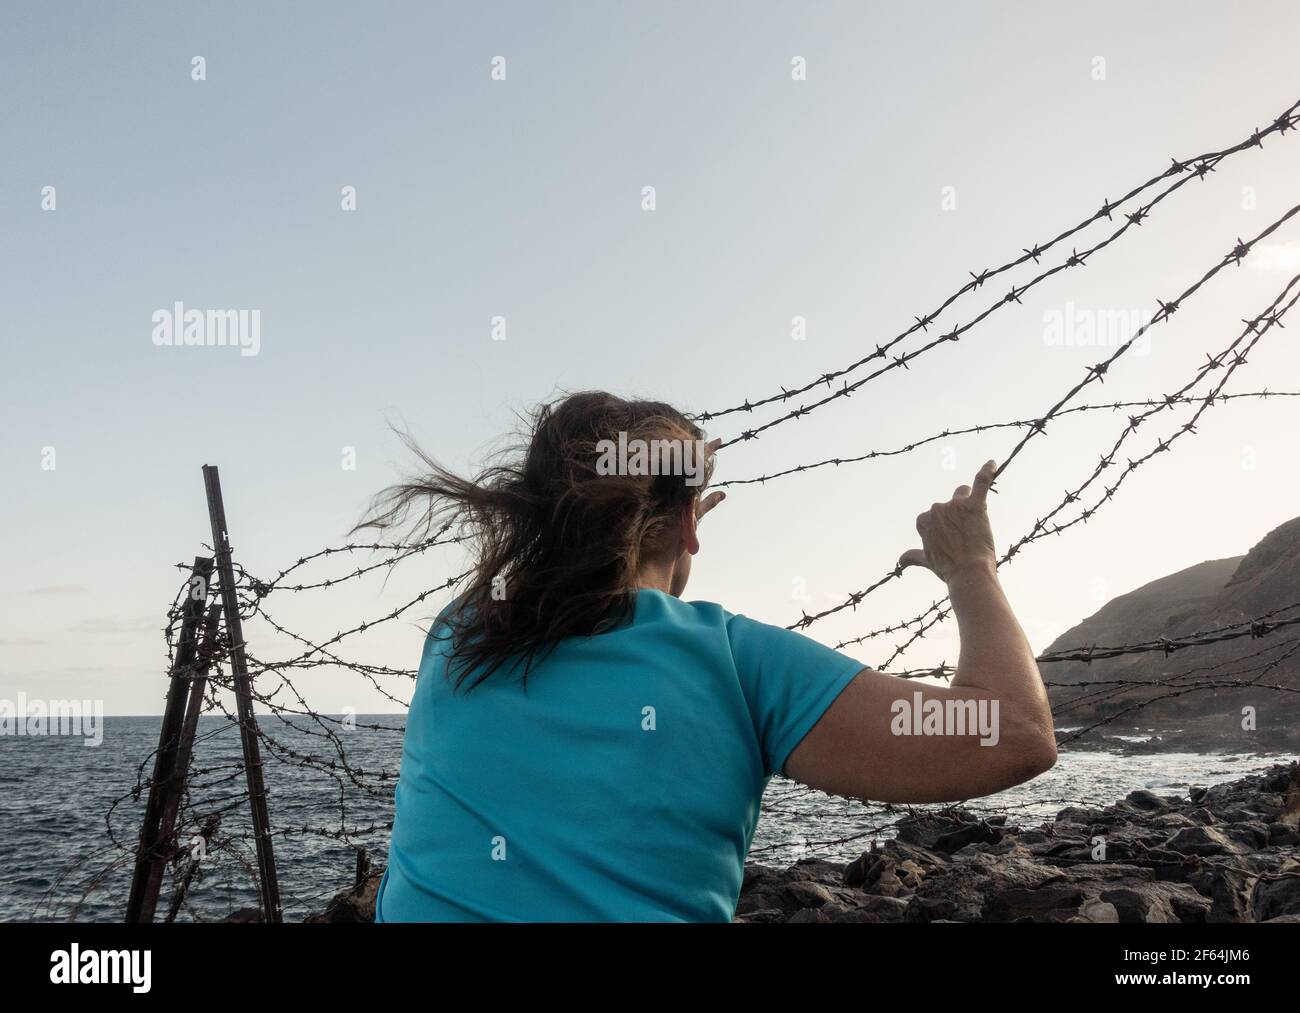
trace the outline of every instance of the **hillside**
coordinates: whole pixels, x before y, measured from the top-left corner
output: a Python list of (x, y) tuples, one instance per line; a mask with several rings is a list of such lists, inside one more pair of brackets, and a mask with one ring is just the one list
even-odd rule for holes
[[(1080, 737), (1076, 745), (1114, 745), (1101, 737), (1118, 735), (1150, 741), (1130, 743), (1131, 747), (1156, 749), (1295, 750), (1300, 736), (1300, 693), (1265, 688), (1274, 684), (1300, 690), (1300, 626), (1283, 628), (1257, 639), (1248, 637), (1219, 644), (1185, 648), (1167, 656), (1159, 651), (1091, 662), (1043, 663), (1059, 728), (1077, 729), (1111, 717), (1114, 723)], [(1057, 639), (1046, 652), (1180, 637), (1241, 622), (1300, 601), (1300, 518), (1294, 518), (1270, 532), (1244, 556), (1202, 562), (1149, 583), (1112, 601)], [(1255, 707), (1257, 723), (1255, 731), (1242, 729), (1242, 707)], [(1105, 686), (1116, 679), (1137, 680), (1138, 686)], [(1300, 615), (1299, 607), (1283, 613), (1283, 617)], [(1087, 684), (1082, 688), (1061, 684)]]

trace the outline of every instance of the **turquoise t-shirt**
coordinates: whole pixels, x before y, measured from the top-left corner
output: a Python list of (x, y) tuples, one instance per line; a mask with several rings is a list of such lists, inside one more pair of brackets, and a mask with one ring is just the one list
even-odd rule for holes
[(376, 921), (729, 921), (733, 916), (765, 785), (863, 664), (797, 633), (729, 613), (712, 602), (685, 602), (657, 590), (640, 590), (630, 620), (600, 636), (567, 638), (529, 675), (526, 686), (504, 668), (469, 692), (457, 691), (446, 675), (447, 638), (427, 638), (407, 722), (388, 865), (377, 899)]

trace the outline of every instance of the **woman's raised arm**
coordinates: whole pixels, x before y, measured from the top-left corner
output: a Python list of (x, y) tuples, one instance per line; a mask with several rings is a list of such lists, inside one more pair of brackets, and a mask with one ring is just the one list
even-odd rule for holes
[(1056, 752), (1050, 707), (1033, 654), (997, 578), (994, 545), (985, 500), (996, 470), (992, 460), (982, 468), (971, 487), (960, 486), (948, 502), (936, 503), (916, 520), (924, 547), (903, 553), (900, 564), (926, 566), (947, 583), (961, 642), (959, 664), (950, 686), (925, 685), (864, 668), (845, 689), (788, 757), (785, 773), (793, 779), (831, 793), (886, 802), (914, 803), (956, 801), (991, 794), (1035, 777), (1055, 764)]

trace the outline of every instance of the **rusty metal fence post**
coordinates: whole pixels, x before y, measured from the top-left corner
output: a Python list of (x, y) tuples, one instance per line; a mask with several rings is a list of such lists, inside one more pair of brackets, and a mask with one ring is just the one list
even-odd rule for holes
[(221, 595), (232, 675), (234, 683), (258, 864), (260, 897), (263, 921), (282, 922), (282, 913), (270, 829), (265, 785), (255, 716), (230, 545), (217, 466), (203, 465), (203, 472)]
[(208, 598), (213, 559), (201, 556), (195, 558), (185, 599), (180, 636), (170, 675), (170, 682), (139, 843), (125, 918), (127, 923), (152, 922), (168, 853), (168, 845), (175, 816), (184, 787), (189, 751), (184, 746), (184, 720), (189, 702), (191, 679), (198, 651), (198, 630)]

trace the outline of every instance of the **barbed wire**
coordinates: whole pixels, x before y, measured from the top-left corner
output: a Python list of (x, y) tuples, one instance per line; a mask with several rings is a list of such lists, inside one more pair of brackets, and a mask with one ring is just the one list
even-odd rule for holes
[[(391, 543), (353, 544), (326, 548), (299, 559), (268, 582), (261, 582), (249, 576), (248, 588), (260, 599), (279, 587), (287, 576), (301, 567), (322, 558), (339, 553), (366, 551), (392, 551), (394, 555), (364, 567), (360, 567), (340, 578), (331, 578), (312, 584), (287, 586), (285, 590), (300, 591), (332, 587), (349, 580), (354, 579), (379, 569), (391, 569), (404, 560), (423, 553), (431, 547), (464, 542), (464, 536), (455, 536), (444, 539), (440, 537), (452, 527), (454, 522), (448, 522), (427, 538), (412, 544)], [(246, 576), (242, 568), (236, 565), (238, 574)]]
[[(1040, 417), (1032, 421), (1031, 427), (1002, 462), (995, 473), (995, 482), (1019, 455), (1032, 437), (1045, 432), (1047, 427), (1084, 388), (1095, 382), (1104, 382), (1104, 377), (1114, 363), (1131, 348), (1150, 326), (1167, 318), (1179, 304), (1200, 289), (1206, 282), (1230, 263), (1239, 263), (1253, 247), (1300, 211), (1297, 204), (1246, 244), (1238, 240), (1235, 249), (1192, 284), (1172, 303), (1160, 303), (1161, 310), (1122, 344), (1104, 361), (1088, 368), (1084, 377)], [(1280, 314), (1273, 313), (1300, 278), (1291, 280), (1267, 308), (1253, 319), (1244, 321), (1246, 329), (1227, 349), (1198, 369), (1194, 379), (1174, 393), (1174, 397), (1182, 396), (1212, 370), (1220, 367), (1246, 334), (1257, 332), (1256, 339), (1277, 323)], [(869, 594), (902, 575), (903, 567), (896, 566), (866, 588), (854, 593), (838, 604), (811, 615), (806, 612), (786, 628), (803, 630), (820, 620), (848, 609), (854, 610)], [(1006, 559), (1012, 558), (1026, 545), (1040, 537), (1046, 520), (1077, 499), (1077, 492), (1071, 493), (1047, 517), (1038, 519), (1030, 533), (1012, 546)], [(1130, 419), (1129, 424), (1117, 442), (1116, 450), (1149, 416), (1172, 407), (1171, 403), (1160, 405)], [(1085, 488), (1113, 463), (1113, 454), (1104, 456), (1081, 488)], [(1228, 375), (1245, 359), (1233, 360)], [(843, 641), (838, 648), (857, 641)]]
[[(241, 569), (237, 579), (249, 615), (263, 618), (276, 630), (306, 648), (288, 659), (268, 662), (253, 658), (256, 676), (279, 675), (279, 685), (269, 692), (255, 686), (254, 701), (293, 734), (315, 736), (330, 746), (326, 752), (306, 751), (281, 739), (262, 725), (258, 731), (268, 761), (322, 773), (335, 784), (335, 824), (319, 825), (320, 811), (315, 812), (316, 823), (279, 827), (273, 832), (280, 837), (310, 837), (364, 849), (366, 841), (391, 830), (391, 819), (360, 822), (349, 818), (350, 791), (390, 801), (395, 772), (382, 767), (376, 771), (350, 761), (337, 718), (316, 712), (287, 676), (286, 671), (331, 665), (361, 672), (391, 700), (400, 701), (375, 682), (376, 673), (412, 677), (411, 671), (348, 662), (329, 649), (347, 638), (396, 619), (440, 589), (449, 589), (467, 574), (462, 573), (381, 616), (319, 641), (292, 632), (267, 614), (263, 600), (273, 587), (283, 587), (282, 576), (265, 584)], [(250, 877), (255, 873), (246, 832), (217, 833), (215, 828), (247, 803), (247, 792), (237, 783), (243, 766), (234, 764), (192, 769), (178, 825), (177, 840), (193, 839), (201, 831), (209, 849), (233, 855), (234, 866)], [(1299, 604), (1220, 629), (1128, 645), (1093, 646), (1053, 655), (1051, 660), (1097, 659), (1156, 650), (1169, 652), (1268, 632), (1300, 621), (1300, 617), (1276, 618)], [(1257, 680), (1244, 679), (1240, 677), (1202, 680), (1194, 687), (1164, 680), (1145, 690), (1159, 689), (1158, 700), (1185, 694), (1259, 685)], [(181, 857), (175, 868), (171, 917), (188, 908), (193, 886), (203, 878), (199, 864)], [(233, 692), (233, 682), (220, 664), (209, 677), (208, 710), (223, 716), (229, 729), (237, 726), (238, 718), (218, 697), (218, 690)], [(1176, 404), (1200, 403), (1200, 411), (1220, 397), (1222, 383), (1205, 398), (1152, 399), (1140, 406), (1157, 412)], [(377, 568), (362, 566), (337, 578), (291, 585), (302, 590), (321, 589), (352, 581)], [(1130, 703), (1126, 708), (1097, 721), (1071, 736), (1070, 742), (1140, 706)], [(1255, 335), (1252, 344), (1294, 304), (1294, 298), (1282, 311), (1243, 333)], [(1115, 680), (1118, 689), (1131, 691), (1140, 680)], [(361, 724), (357, 726), (399, 733), (399, 727)], [(1284, 657), (1260, 665), (1260, 674), (1273, 669)], [(136, 798), (143, 787), (143, 764), (137, 774)], [(808, 844), (809, 850), (835, 846), (835, 841)], [(288, 704), (275, 698), (286, 690), (294, 698)], [(882, 833), (887, 826), (861, 831), (864, 836)], [(175, 615), (169, 615), (168, 632), (175, 628)], [(334, 555), (323, 550), (312, 558)], [(1214, 367), (1207, 365), (1197, 375), (1203, 375)]]
[[(1057, 535), (1081, 523), (1086, 523), (1106, 503), (1112, 500), (1119, 488), (1139, 468), (1170, 448), (1179, 438), (1196, 432), (1195, 424), (1218, 396), (1234, 371), (1246, 362), (1249, 353), (1268, 330), (1275, 326), (1282, 328), (1281, 319), (1300, 298), (1300, 291), (1284, 303), (1287, 294), (1300, 283), (1300, 274), (1291, 279), (1267, 309), (1253, 319), (1244, 321), (1245, 327), (1241, 335), (1217, 356), (1209, 357), (1207, 363), (1199, 368), (1195, 377), (1178, 392), (1184, 393), (1215, 369), (1224, 368), (1224, 376), (1202, 400), (1192, 418), (1142, 456), (1129, 460), (1114, 483), (1106, 487), (1094, 504), (1080, 512), (1073, 520), (1060, 524), (1049, 524), (1053, 517), (1068, 506), (1077, 502), (1084, 491), (1112, 466), (1121, 447), (1146, 419), (1165, 409), (1156, 407), (1131, 418), (1108, 453), (1104, 455), (1083, 483), (1066, 494), (1059, 504), (1043, 517), (1037, 519), (1029, 532), (1011, 545), (998, 561), (999, 568), (1010, 561), (1026, 546), (1050, 535)], [(887, 667), (935, 625), (946, 620), (949, 610), (936, 610), (933, 619), (922, 623), (905, 643), (898, 646), (885, 663)], [(1243, 351), (1236, 350), (1247, 335), (1253, 335)]]
[[(1210, 645), (1243, 638), (1259, 639), (1279, 629), (1300, 624), (1300, 616), (1276, 618), (1287, 612), (1300, 610), (1300, 601), (1268, 611), (1253, 618), (1207, 630), (1118, 645), (1090, 645), (1047, 652), (1038, 655), (1035, 660), (1041, 664), (1076, 661), (1085, 664), (1127, 655), (1153, 653), (1160, 653), (1167, 657), (1184, 648)], [(897, 670), (879, 669), (882, 673), (902, 678), (947, 677), (956, 673), (955, 666), (942, 664), (924, 668)]]
[[(345, 543), (302, 555), (264, 581), (236, 562), (233, 588), (245, 634), (252, 701), (262, 719), (256, 730), (274, 795), (281, 785), (310, 786), (310, 801), (290, 799), (273, 809), (273, 837), (353, 850), (362, 858), (389, 834), (396, 772), (386, 751), (359, 760), (352, 732), (368, 733), (362, 744), (375, 751), (396, 744), (406, 722), (364, 721), (317, 711), (297, 678), (323, 670), (352, 673), (381, 698), (403, 710), (416, 671), (350, 659), (337, 648), (407, 617), (437, 594), (452, 593), (472, 570), (434, 584), (390, 611), (324, 637), (299, 633), (267, 610), (267, 599), (350, 586), (436, 548), (465, 543), (449, 522), (416, 542)], [(1116, 440), (1091, 471), (997, 560), (1002, 567), (1028, 545), (1084, 523), (1113, 497), (1130, 475), (1190, 433), (1207, 408), (1234, 400), (1300, 397), (1295, 391), (1223, 392), (1228, 381), (1260, 341), (1300, 299), (1298, 274), (1223, 350), (1207, 359), (1186, 384), (1162, 397), (1076, 405), (1074, 399), (1096, 382), (1155, 324), (1164, 322), (1228, 264), (1240, 264), (1256, 246), (1300, 211), (1298, 204), (1247, 242), (1238, 238), (1233, 249), (1155, 314), (1038, 417), (948, 429), (896, 448), (816, 461), (715, 485), (757, 484), (818, 469), (904, 454), (941, 439), (1004, 429), (1022, 432), (997, 476), (1058, 418), (1132, 411)], [(233, 895), (257, 875), (243, 758), (232, 758), (240, 718), (227, 702), (236, 691), (226, 617), (215, 614), (201, 647), (203, 715), (219, 723), (195, 733), (193, 760), (167, 783), (181, 790), (168, 863), (172, 884), (166, 919), (207, 917), (194, 895), (204, 882)], [(1138, 709), (1193, 693), (1266, 689), (1295, 693), (1296, 687), (1262, 682), (1300, 652), (1300, 639), (1275, 641), (1242, 657), (1215, 658), (1216, 645), (1262, 637), (1300, 623), (1300, 601), (1236, 622), (1178, 635), (1120, 644), (1082, 646), (1041, 654), (1039, 662), (1103, 663), (1116, 658), (1154, 654), (1210, 657), (1211, 661), (1152, 679), (1097, 672), (1095, 679), (1050, 683), (1060, 713), (1095, 712), (1096, 720), (1061, 740), (1074, 742)], [(1123, 212), (1125, 223), (1098, 242), (1042, 271), (967, 321), (821, 399), (746, 431), (724, 444), (753, 440), (775, 425), (800, 417), (945, 343), (960, 337), (1042, 281), (1082, 264), (1147, 219), (1159, 204), (1192, 179), (1203, 179), (1227, 158), (1297, 126), (1299, 103), (1237, 145), (1174, 164), (1074, 226), (998, 267), (981, 271), (911, 327), (858, 361), (800, 387), (697, 417), (703, 422), (789, 400), (889, 356), (895, 345), (918, 332), (926, 332), (957, 300), (1007, 271), (1034, 261), (1098, 221)], [(106, 815), (107, 845), (93, 852), (96, 862), (110, 856), (109, 866), (91, 875), (87, 892), (102, 889), (131, 862), (137, 845), (128, 816), (152, 784), (152, 752), (137, 765), (134, 784), (112, 802)], [(914, 616), (843, 642), (838, 647), (909, 631), (880, 669), (903, 678), (951, 677), (950, 665), (892, 671), (889, 666), (952, 611), (945, 597)], [(832, 848), (884, 833), (916, 809), (889, 805), (862, 807), (859, 832), (808, 844), (809, 850)], [(1148, 419), (1187, 408), (1190, 418), (1144, 454), (1119, 465), (1119, 452)], [(188, 574), (168, 609), (162, 633), (169, 670), (175, 664), (178, 632), (190, 586), (187, 565), (177, 564)], [(903, 572), (896, 567), (843, 602), (790, 625), (797, 630), (857, 605)], [(790, 786), (763, 800), (767, 815), (786, 812), (815, 792)], [(374, 561), (310, 580), (300, 572), (365, 552), (382, 555)], [(259, 623), (291, 646), (283, 658), (267, 652), (253, 628)], [(285, 896), (300, 907), (333, 891), (288, 889)], [(1121, 209), (1166, 181), (1172, 181), (1129, 212)], [(1083, 495), (1099, 483), (1095, 498), (1084, 505)], [(1107, 486), (1102, 476), (1115, 468), (1119, 476)], [(219, 576), (206, 593), (222, 592)], [(1073, 506), (1074, 517), (1056, 520)]]
[(909, 363), (943, 343), (959, 340), (963, 334), (1006, 305), (1021, 302), (1019, 298), (1045, 280), (1062, 271), (1083, 266), (1088, 257), (1104, 249), (1149, 217), (1153, 208), (1192, 179), (1204, 179), (1220, 162), (1236, 153), (1252, 147), (1262, 147), (1262, 139), (1272, 133), (1283, 134), (1300, 123), (1300, 101), (1296, 101), (1263, 131), (1256, 129), (1250, 137), (1226, 149), (1184, 161), (1173, 159), (1170, 167), (1127, 193), (1119, 202), (1104, 201), (1102, 207), (1079, 224), (1046, 243), (1034, 245), (1000, 267), (971, 274), (971, 279), (940, 305), (939, 309), (920, 318), (897, 336), (847, 367), (822, 374), (811, 382), (769, 396), (724, 409), (699, 413), (695, 418), (702, 423), (739, 412), (748, 413), (767, 404), (781, 402), (829, 384), (871, 362), (886, 357), (894, 346), (919, 330), (925, 332), (938, 316), (961, 296), (980, 287), (991, 278), (1033, 259), (1036, 264), (1045, 251), (1103, 218), (1113, 221), (1112, 214), (1131, 198), (1171, 176), (1180, 176), (1175, 182), (1125, 217), (1125, 222), (1117, 230), (1081, 253), (1073, 249), (1069, 258), (1031, 278), (1024, 286), (1012, 286), (1007, 294), (966, 323), (956, 327), (851, 384), (846, 381), (839, 390), (758, 426), (747, 429), (720, 444), (721, 448), (758, 438), (762, 433), (785, 422), (801, 418), (832, 401), (849, 396), (870, 381), (897, 368), (910, 368)]
[[(1126, 692), (1151, 693), (1152, 695), (1136, 700), (1106, 714), (1091, 724), (1064, 735), (1058, 741), (1058, 745), (1066, 745), (1082, 738), (1091, 732), (1159, 702), (1163, 702), (1194, 693), (1214, 692), (1219, 689), (1250, 689), (1265, 688), (1273, 692), (1298, 693), (1300, 689), (1280, 684), (1261, 686), (1262, 677), (1293, 657), (1300, 648), (1300, 640), (1291, 640), (1282, 645), (1286, 649), (1276, 657), (1259, 665), (1229, 673), (1229, 678), (1219, 679), (1200, 678), (1193, 686), (1174, 678), (1147, 680), (1137, 686), (1129, 685)], [(1254, 679), (1243, 679), (1239, 676), (1254, 674)], [(1226, 667), (1232, 662), (1223, 662), (1220, 667)]]
[[(919, 439), (894, 449), (869, 451), (858, 455), (830, 458), (810, 463), (801, 464), (754, 477), (725, 480), (711, 483), (712, 489), (754, 484), (764, 484), (775, 479), (831, 466), (839, 466), (911, 453), (922, 447), (945, 439), (1011, 428), (1031, 428), (1040, 424), (1040, 419), (1023, 419), (1011, 421), (975, 425), (963, 428), (949, 429)], [(1057, 418), (1075, 414), (1102, 411), (1114, 412), (1131, 408), (1150, 407), (1165, 407), (1172, 404), (1193, 404), (1197, 399), (1172, 395), (1162, 400), (1142, 400), (1080, 405), (1065, 409), (1058, 413)], [(1266, 390), (1219, 395), (1215, 401), (1224, 402), (1240, 399), (1292, 398), (1300, 396), (1300, 392), (1286, 391), (1271, 391)]]
[[(1099, 704), (1108, 703), (1129, 695), (1135, 689), (1135, 681), (1132, 677), (1120, 678), (1092, 678), (1074, 681), (1044, 680), (1044, 685), (1050, 690), (1078, 690), (1071, 694), (1060, 693), (1053, 703), (1054, 718), (1065, 716), (1082, 708), (1096, 708)], [(1283, 649), (1289, 652), (1297, 639), (1273, 641), (1249, 653), (1186, 668), (1180, 672), (1162, 677), (1158, 682), (1184, 684), (1192, 678), (1199, 679), (1217, 672), (1227, 665), (1254, 661)], [(1148, 681), (1144, 680), (1141, 685), (1146, 686)]]

